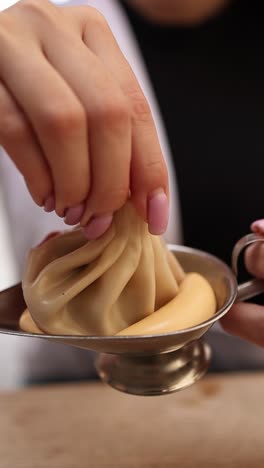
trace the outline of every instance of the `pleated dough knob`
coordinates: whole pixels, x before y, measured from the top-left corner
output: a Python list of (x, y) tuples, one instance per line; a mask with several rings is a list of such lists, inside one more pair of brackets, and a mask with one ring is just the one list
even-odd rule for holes
[[(150, 234), (147, 225), (137, 214), (131, 203), (127, 203), (115, 216), (111, 228), (99, 239), (87, 242), (81, 230), (77, 229), (54, 237), (32, 250), (29, 254), (23, 282), (24, 297), (29, 311), (21, 320), (21, 327), (27, 331), (41, 331), (52, 334), (87, 335), (114, 335), (157, 311), (174, 299), (179, 292), (179, 286), (185, 276), (181, 267), (175, 258), (168, 250), (162, 239)], [(31, 330), (34, 323), (35, 330)]]

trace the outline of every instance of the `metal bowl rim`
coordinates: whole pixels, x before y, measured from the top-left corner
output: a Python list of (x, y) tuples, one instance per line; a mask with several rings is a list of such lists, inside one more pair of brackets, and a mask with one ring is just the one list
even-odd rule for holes
[[(236, 278), (230, 267), (216, 256), (201, 250), (185, 246), (173, 244), (168, 244), (169, 251), (176, 252), (193, 253), (205, 258), (210, 259), (214, 262), (219, 265), (223, 273), (225, 272), (226, 276), (229, 280), (231, 293), (229, 298), (225, 302), (224, 304), (213, 317), (195, 326), (173, 332), (151, 335), (152, 334), (144, 335), (133, 335), (111, 336), (79, 335), (56, 335), (27, 333), (23, 333), (23, 336), (28, 337), (46, 338), (58, 340), (66, 340), (83, 341), (81, 340), (96, 342), (119, 342), (128, 341), (139, 342), (143, 340), (153, 341), (157, 339), (164, 339), (170, 337), (178, 337), (185, 334), (197, 331), (203, 328), (208, 328), (214, 324), (219, 319), (226, 314), (235, 301), (237, 294), (237, 283)], [(0, 329), (0, 332), (7, 334), (17, 335), (21, 336), (21, 332), (9, 331)]]

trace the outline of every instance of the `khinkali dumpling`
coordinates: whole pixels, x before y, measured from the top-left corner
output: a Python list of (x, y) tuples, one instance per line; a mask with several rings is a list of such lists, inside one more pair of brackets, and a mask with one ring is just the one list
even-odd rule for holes
[(21, 318), (21, 327), (27, 331), (69, 335), (114, 335), (154, 313), (173, 300), (179, 292), (179, 286), (184, 279), (185, 275), (181, 267), (173, 255), (168, 250), (162, 239), (149, 233), (147, 224), (139, 217), (131, 203), (127, 203), (122, 209), (115, 214), (112, 227), (98, 240), (87, 241), (79, 228), (53, 237), (30, 251), (23, 281), (23, 291), (28, 310)]

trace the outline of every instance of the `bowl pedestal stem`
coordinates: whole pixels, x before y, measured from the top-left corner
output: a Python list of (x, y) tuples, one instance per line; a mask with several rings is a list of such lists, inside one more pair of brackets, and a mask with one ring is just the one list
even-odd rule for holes
[(211, 351), (209, 345), (200, 339), (187, 344), (178, 350), (156, 355), (100, 354), (96, 362), (97, 371), (101, 379), (106, 383), (118, 390), (126, 393), (144, 396), (151, 396), (171, 393), (187, 387), (199, 380), (206, 372), (210, 363)]

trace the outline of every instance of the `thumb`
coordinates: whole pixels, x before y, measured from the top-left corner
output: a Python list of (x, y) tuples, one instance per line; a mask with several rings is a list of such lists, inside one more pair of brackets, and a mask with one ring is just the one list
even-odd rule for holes
[(221, 324), (225, 331), (246, 340), (259, 346), (264, 347), (264, 307), (259, 305), (246, 303), (236, 303), (231, 309), (226, 316), (221, 319)]

